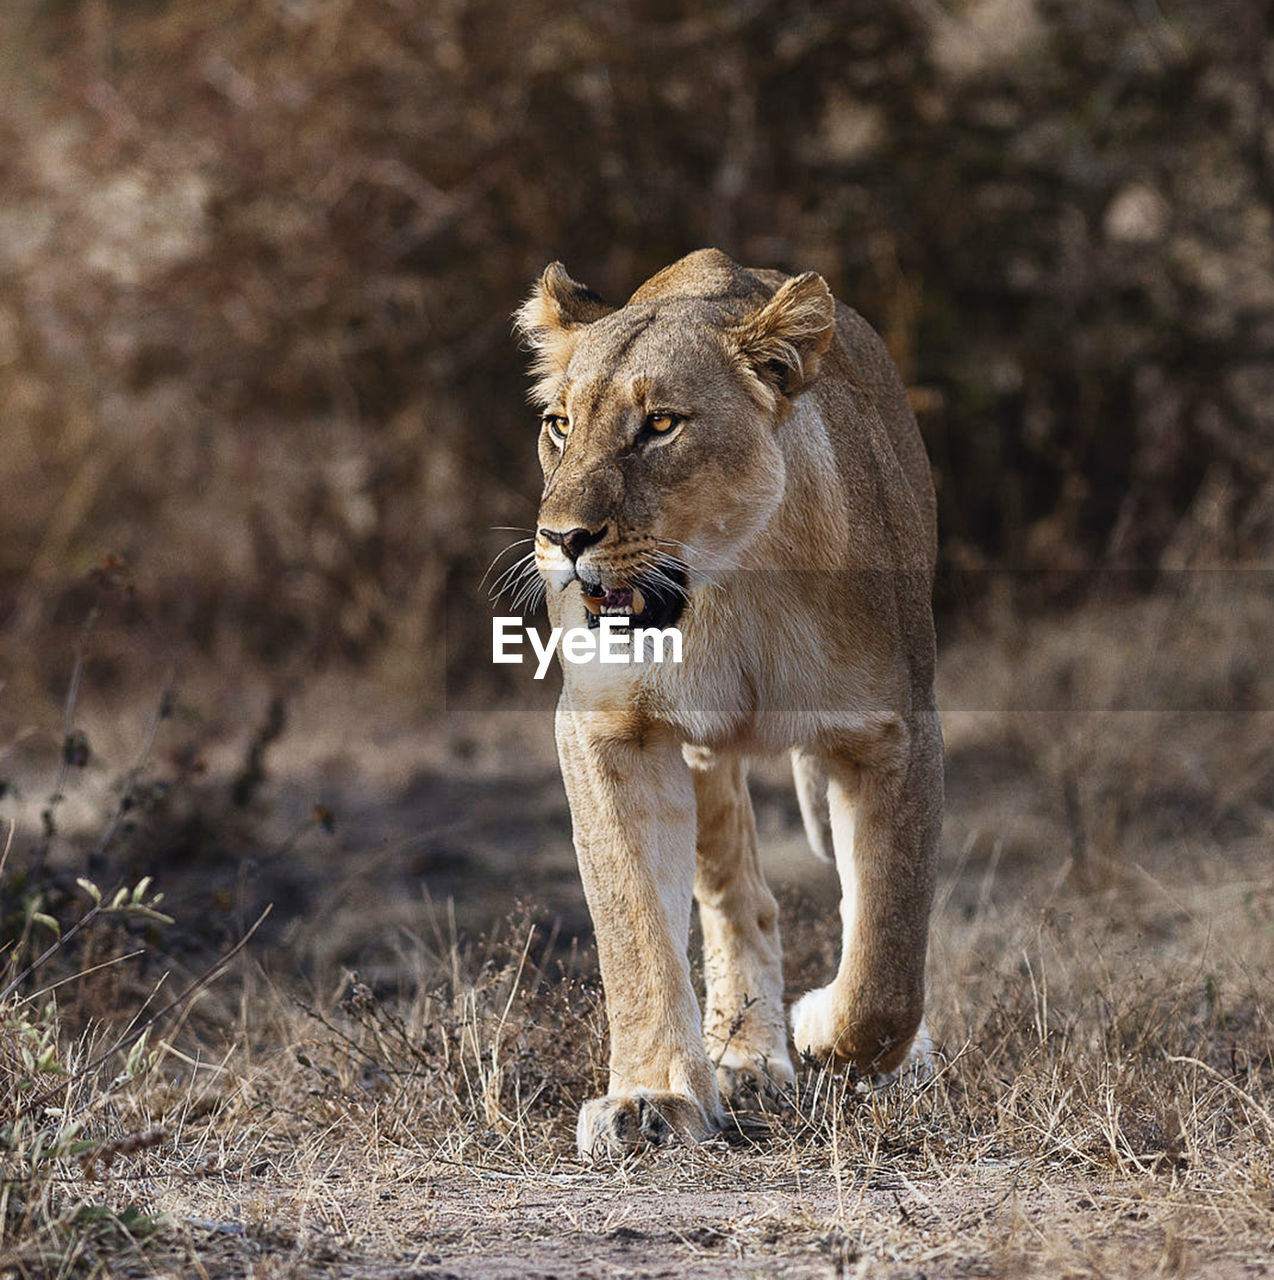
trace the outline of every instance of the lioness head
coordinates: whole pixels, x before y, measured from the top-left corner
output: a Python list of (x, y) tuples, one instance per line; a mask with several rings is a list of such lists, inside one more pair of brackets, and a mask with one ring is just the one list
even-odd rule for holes
[(561, 590), (578, 578), (591, 626), (599, 614), (626, 616), (636, 626), (667, 627), (677, 622), (698, 572), (737, 564), (742, 551), (773, 514), (785, 491), (784, 459), (774, 433), (795, 398), (810, 384), (834, 334), (835, 304), (825, 281), (813, 272), (789, 279), (775, 289), (713, 249), (685, 257), (644, 284), (622, 308), (610, 307), (555, 262), (546, 269), (516, 320), (535, 356), (533, 400), (543, 409), (539, 453), (545, 479), (535, 538), (536, 563), (545, 581)]

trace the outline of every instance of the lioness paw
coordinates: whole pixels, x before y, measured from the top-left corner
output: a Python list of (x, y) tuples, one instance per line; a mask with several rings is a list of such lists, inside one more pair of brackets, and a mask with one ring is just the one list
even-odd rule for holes
[(840, 1034), (843, 1015), (833, 987), (829, 986), (808, 992), (792, 1006), (791, 1015), (794, 1042), (799, 1053), (822, 1059), (836, 1058), (836, 1046)]
[(677, 1094), (640, 1091), (630, 1095), (612, 1095), (587, 1101), (581, 1109), (577, 1127), (577, 1146), (581, 1158), (591, 1160), (607, 1157), (620, 1157), (634, 1151), (663, 1144), (675, 1135), (692, 1142), (705, 1140), (716, 1130), (701, 1106), (691, 1098)]
[(903, 1061), (892, 1070), (872, 1075), (859, 1085), (860, 1090), (865, 1087), (877, 1089), (889, 1087), (906, 1077), (918, 1085), (934, 1077), (932, 1040), (928, 1032), (926, 1023), (923, 1019)]
[(716, 1064), (716, 1075), (722, 1098), (736, 1108), (745, 1108), (754, 1103), (781, 1097), (795, 1086), (795, 1073), (787, 1054), (769, 1056), (728, 1048)]
[[(799, 1052), (832, 1063), (854, 1063), (866, 1070), (865, 1084), (878, 1088), (892, 1084), (907, 1072), (914, 1072), (919, 1080), (931, 1076), (931, 1041), (923, 1017), (917, 1030), (908, 1036), (900, 1034), (891, 1041), (879, 1028), (865, 1043), (885, 1046), (875, 1053), (883, 1068), (874, 1071), (868, 1058), (872, 1051), (857, 1043), (861, 1031), (834, 984), (808, 993), (792, 1006), (791, 1017), (794, 1041)], [(899, 1053), (903, 1043), (907, 1045), (905, 1052)]]

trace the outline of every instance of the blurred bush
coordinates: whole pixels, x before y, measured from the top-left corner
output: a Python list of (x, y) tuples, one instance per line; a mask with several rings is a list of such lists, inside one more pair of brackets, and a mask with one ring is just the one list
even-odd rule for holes
[(5, 669), (28, 666), (50, 628), (80, 617), (83, 576), (109, 551), (133, 566), (152, 617), (225, 659), (375, 661), (404, 680), (437, 664), (448, 574), (478, 578), (493, 553), (535, 517), (533, 423), (507, 318), (536, 273), (553, 257), (614, 300), (680, 253), (711, 243), (750, 263), (819, 271), (884, 332), (911, 386), (936, 469), (948, 563), (1057, 567), (1267, 560), (1274, 541), (1274, 242), (1269, 184), (1274, 117), (1266, 7), (1255, 0), (1034, 0), (743, 0), (517, 0), (201, 0), (11, 0), (0, 19), (5, 78), (0, 143), (0, 621)]

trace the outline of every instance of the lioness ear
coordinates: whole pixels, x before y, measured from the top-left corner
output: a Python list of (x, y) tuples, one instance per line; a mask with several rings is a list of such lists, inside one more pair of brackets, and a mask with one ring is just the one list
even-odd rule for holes
[(533, 371), (541, 381), (531, 394), (543, 398), (540, 394), (543, 384), (561, 374), (568, 363), (580, 328), (608, 314), (615, 309), (588, 287), (572, 279), (561, 262), (553, 262), (545, 270), (526, 300), (514, 315), (515, 327), (535, 357)]
[(830, 346), (834, 334), (835, 301), (825, 280), (818, 273), (808, 272), (785, 282), (770, 300), (726, 333), (727, 347), (747, 366), (770, 396), (794, 397), (807, 387), (817, 374), (820, 359)]

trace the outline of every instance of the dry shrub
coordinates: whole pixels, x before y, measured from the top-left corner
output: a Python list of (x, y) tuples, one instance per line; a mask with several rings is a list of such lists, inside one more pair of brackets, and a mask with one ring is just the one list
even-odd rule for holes
[[(109, 548), (135, 564), (158, 629), (230, 658), (245, 652), (277, 668), (303, 659), (383, 659), (387, 675), (435, 695), (448, 576), (474, 582), (511, 527), (530, 525), (537, 487), (520, 369), (506, 320), (534, 273), (555, 256), (616, 299), (676, 254), (712, 242), (749, 261), (816, 268), (884, 330), (915, 392), (937, 472), (950, 561), (1054, 566), (1111, 561), (1156, 565), (1170, 545), (1209, 559), (1256, 556), (1270, 545), (1268, 373), (1274, 280), (1263, 103), (1270, 90), (1257, 5), (1165, 4), (1151, 13), (1101, 3), (972, 5), (960, 13), (849, 0), (816, 9), (782, 0), (732, 10), (703, 2), (560, 5), (452, 0), (420, 10), (384, 0), (355, 5), (29, 3), (1, 18), (12, 67), (0, 223), (0, 382), (7, 485), (0, 542), (0, 597), (15, 646), (78, 614), (72, 585)], [(464, 606), (459, 631), (476, 637), (484, 610)]]

